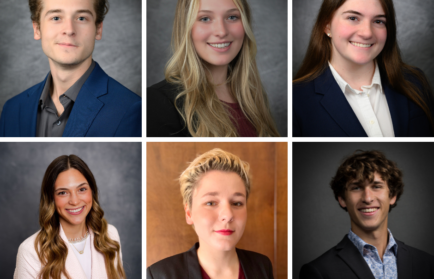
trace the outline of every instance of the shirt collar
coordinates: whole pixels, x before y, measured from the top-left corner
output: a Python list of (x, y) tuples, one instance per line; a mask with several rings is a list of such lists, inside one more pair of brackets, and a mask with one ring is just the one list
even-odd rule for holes
[[(351, 92), (357, 94), (361, 93), (363, 91), (356, 90), (352, 88), (351, 87), (338, 73), (333, 67), (329, 61), (328, 63), (331, 71), (342, 92)], [(366, 86), (362, 86), (362, 89), (369, 89), (373, 87), (374, 85), (378, 85), (382, 93), (382, 86), (380, 73), (379, 69), (378, 64), (379, 63), (375, 62), (375, 71), (372, 80), (371, 85)], [(345, 90), (348, 89), (348, 91)]]
[[(364, 255), (364, 248), (371, 250), (375, 249), (375, 251), (377, 250), (375, 246), (372, 245), (365, 242), (350, 229), (349, 234), (348, 232), (348, 237), (351, 241), (356, 247), (361, 254), (363, 257)], [(391, 231), (388, 229), (389, 239), (389, 241), (386, 247), (386, 251), (390, 250), (395, 254), (393, 255), (397, 256), (398, 246), (392, 235)]]
[[(89, 77), (95, 66), (95, 62), (93, 59), (92, 62), (90, 66), (82, 76), (64, 93), (68, 98), (75, 102), (79, 92), (80, 92), (81, 88), (87, 79)], [(51, 96), (50, 95), (50, 89), (52, 85), (52, 79), (51, 70), (48, 75), (47, 80), (43, 89), (39, 102), (42, 107), (42, 108), (48, 104), (47, 98)]]

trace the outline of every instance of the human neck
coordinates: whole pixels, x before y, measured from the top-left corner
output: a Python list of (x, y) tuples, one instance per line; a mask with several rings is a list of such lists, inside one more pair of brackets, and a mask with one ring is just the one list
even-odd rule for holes
[(92, 57), (90, 57), (78, 65), (63, 65), (53, 61), (53, 60), (49, 59), (50, 68), (51, 72), (52, 80), (52, 90), (51, 88), (52, 95), (52, 99), (58, 100), (60, 96), (66, 92), (89, 68), (92, 62)]
[(351, 223), (351, 230), (365, 242), (376, 247), (380, 257), (382, 260), (389, 240), (389, 234), (387, 228), (387, 219), (386, 222), (377, 229), (372, 231), (365, 231), (352, 222)]
[(215, 89), (217, 97), (221, 100), (228, 103), (236, 103), (236, 101), (232, 95), (230, 91), (230, 88), (226, 82), (227, 78), (228, 65), (222, 66), (215, 66), (207, 64), (209, 71), (210, 69), (211, 77), (211, 81), (216, 87)]
[(229, 251), (216, 251), (202, 242), (199, 247), (197, 251), (198, 259), (201, 266), (211, 278), (233, 278), (235, 274), (238, 279), (239, 265), (239, 260), (236, 252), (235, 247)]
[(62, 219), (60, 219), (60, 223), (67, 238), (70, 239), (81, 238), (85, 233), (87, 229), (85, 222), (82, 223), (78, 225), (72, 225)]
[(344, 80), (354, 89), (361, 91), (362, 86), (370, 85), (372, 81), (373, 76), (375, 72), (375, 62), (373, 61), (369, 63), (362, 65), (351, 63), (342, 63), (345, 61), (339, 61), (333, 58), (330, 62), (333, 67)]

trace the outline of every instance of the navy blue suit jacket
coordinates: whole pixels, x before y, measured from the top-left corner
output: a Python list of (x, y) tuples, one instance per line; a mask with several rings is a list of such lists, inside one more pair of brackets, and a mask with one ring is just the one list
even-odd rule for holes
[[(120, 84), (105, 73), (96, 62), (95, 67), (87, 80), (82, 87), (77, 97), (62, 136), (65, 137), (141, 137), (141, 115), (142, 105), (140, 97)], [(22, 93), (12, 98), (5, 103), (1, 116), (0, 123), (0, 136), (5, 137), (32, 137), (36, 136), (37, 121), (37, 115), (40, 97), (48, 76), (48, 74), (44, 81), (28, 89)]]
[[(325, 71), (318, 77), (312, 81), (294, 84), (293, 89), (293, 137), (367, 137), (367, 135), (339, 86), (333, 76), (328, 66)], [(382, 85), (388, 104), (392, 120), (394, 132), (396, 137), (428, 137), (433, 136), (429, 120), (424, 112), (420, 107), (403, 95), (393, 90), (390, 85), (387, 79), (382, 74)]]
[[(340, 243), (310, 263), (303, 265), (300, 274), (300, 279), (375, 279), (368, 265), (356, 247), (346, 235)], [(398, 246), (397, 259), (398, 279), (430, 279), (434, 278), (434, 256), (405, 244), (395, 239)]]

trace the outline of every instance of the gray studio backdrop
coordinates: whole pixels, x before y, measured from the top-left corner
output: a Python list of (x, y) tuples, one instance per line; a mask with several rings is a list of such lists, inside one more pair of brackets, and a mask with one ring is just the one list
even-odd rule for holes
[(396, 206), (389, 214), (389, 228), (395, 238), (413, 247), (434, 255), (434, 241), (432, 234), (434, 228), (432, 200), (434, 196), (434, 143), (293, 143), (293, 249), (293, 278), (299, 278), (299, 273), (302, 265), (315, 259), (340, 242), (350, 229), (350, 221), (348, 213), (340, 208), (329, 185), (344, 157), (351, 155), (356, 149), (369, 150), (379, 150), (385, 153), (386, 157), (397, 163), (398, 167), (403, 171), (404, 191)]
[[(418, 0), (394, 0), (397, 25), (397, 38), (398, 42), (404, 62), (412, 66), (417, 67), (423, 71), (430, 82), (431, 86), (434, 86), (434, 49), (432, 46), (434, 43), (434, 21), (432, 15), (434, 8), (434, 1)], [(300, 67), (308, 46), (310, 35), (322, 2), (322, 0), (293, 0), (293, 78)]]
[[(43, 81), (49, 71), (48, 59), (42, 51), (41, 42), (33, 39), (33, 30), (27, 1), (0, 0), (0, 52), (0, 114), (5, 102), (9, 99), (34, 85)], [(96, 41), (93, 58), (107, 74), (141, 97), (141, 0), (109, 0), (110, 9), (104, 20), (102, 37), (101, 41)]]
[[(288, 84), (287, 71), (288, 64), (287, 55), (287, 9), (288, 1), (284, 0), (248, 0), (252, 12), (253, 24), (253, 30), (257, 43), (257, 63), (261, 79), (268, 94), (272, 113), (281, 136), (287, 137), (287, 88)], [(147, 0), (147, 87), (163, 80), (165, 64), (169, 60), (171, 52), (170, 46), (173, 22), (177, 0)]]
[(0, 143), (0, 202), (1, 206), (0, 221), (2, 228), (0, 239), (2, 250), (0, 254), (0, 262), (1, 278), (12, 278), (15, 268), (18, 248), (21, 243), (40, 229), (38, 220), (40, 189), (43, 177), (47, 167), (54, 159), (61, 155), (75, 154), (84, 160), (94, 174), (98, 187), (100, 204), (105, 213), (106, 220), (117, 228), (120, 236), (124, 268), (128, 278), (141, 278), (141, 234), (141, 170), (141, 143)]

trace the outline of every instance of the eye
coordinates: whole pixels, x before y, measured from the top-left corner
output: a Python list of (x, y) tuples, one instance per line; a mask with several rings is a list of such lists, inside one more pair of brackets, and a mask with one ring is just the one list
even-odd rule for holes
[(204, 17), (200, 18), (200, 21), (205, 22), (209, 22), (210, 20), (210, 18), (208, 17)]
[(354, 16), (351, 16), (347, 18), (352, 21), (356, 21), (357, 19), (358, 18)]
[(58, 192), (57, 195), (60, 196), (66, 195), (66, 192), (64, 191), (60, 191), (62, 192)]
[(81, 188), (80, 187), (79, 191), (82, 192), (86, 191), (88, 189), (85, 187)]
[(235, 206), (240, 207), (244, 205), (242, 202), (236, 202), (232, 204)]
[(214, 206), (218, 203), (214, 202), (210, 201), (212, 202), (207, 202), (206, 205), (209, 206)]
[(54, 21), (59, 21), (60, 19), (61, 18), (56, 16), (51, 19)]
[(229, 16), (228, 19), (232, 21), (234, 21), (240, 18), (238, 16), (232, 15), (233, 16)]
[(377, 24), (380, 24), (385, 25), (386, 23), (386, 22), (381, 20), (380, 20), (373, 21)]
[(361, 188), (357, 186), (353, 186), (352, 188), (351, 186), (351, 190), (358, 190)]
[(84, 17), (78, 17), (78, 20), (80, 21), (84, 21), (87, 19)]

